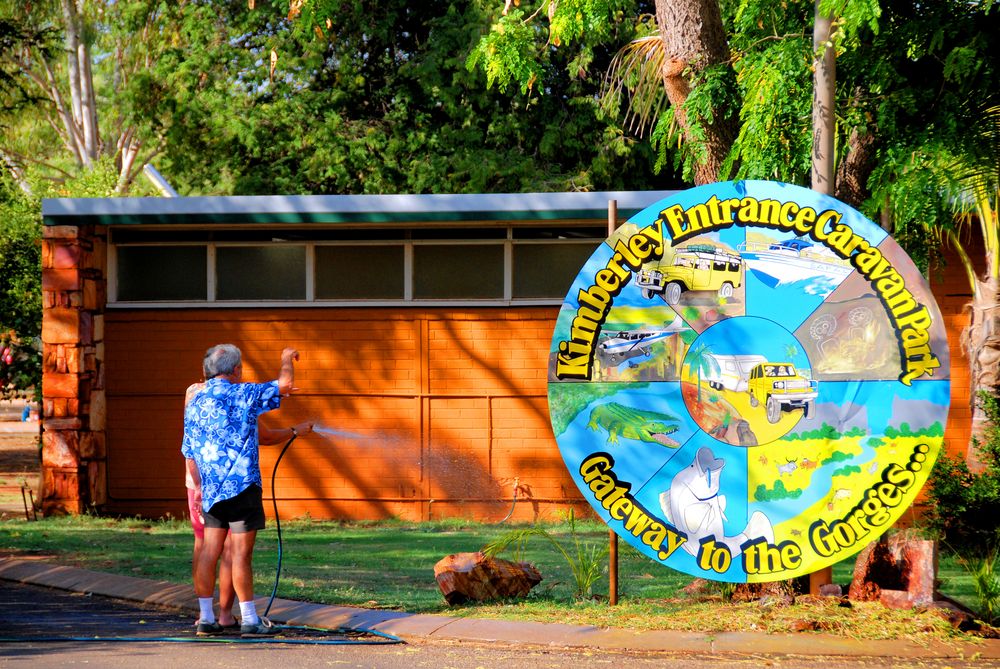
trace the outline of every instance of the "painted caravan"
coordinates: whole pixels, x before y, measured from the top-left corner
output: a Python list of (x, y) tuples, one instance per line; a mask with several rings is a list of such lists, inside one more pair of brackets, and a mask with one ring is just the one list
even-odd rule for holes
[(707, 355), (716, 362), (717, 368), (714, 366), (702, 377), (707, 380), (711, 388), (718, 389), (726, 389), (731, 391), (742, 392), (747, 391), (750, 372), (754, 366), (767, 361), (766, 357), (761, 355), (735, 355), (711, 354)]

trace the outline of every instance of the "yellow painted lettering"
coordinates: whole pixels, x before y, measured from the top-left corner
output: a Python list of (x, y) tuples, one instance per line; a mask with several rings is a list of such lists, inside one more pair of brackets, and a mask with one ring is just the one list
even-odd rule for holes
[(667, 224), (671, 238), (674, 240), (681, 238), (688, 232), (688, 228), (684, 218), (684, 212), (681, 206), (675, 204), (668, 208), (661, 211), (659, 218)]

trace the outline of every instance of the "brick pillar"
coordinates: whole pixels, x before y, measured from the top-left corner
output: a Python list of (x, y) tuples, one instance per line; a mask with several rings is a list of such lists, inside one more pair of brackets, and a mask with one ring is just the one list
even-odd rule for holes
[(102, 227), (44, 226), (42, 254), (43, 342), (42, 418), (42, 510), (45, 515), (79, 513), (90, 507), (100, 507), (106, 500), (105, 395), (103, 364), (103, 316), (106, 303), (106, 232)]

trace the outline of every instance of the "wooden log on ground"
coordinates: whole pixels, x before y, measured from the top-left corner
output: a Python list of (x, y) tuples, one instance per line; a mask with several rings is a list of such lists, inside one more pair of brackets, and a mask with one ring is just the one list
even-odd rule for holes
[(527, 563), (518, 563), (487, 556), (481, 552), (468, 552), (449, 555), (438, 562), (434, 568), (435, 578), (444, 597), (451, 606), (469, 601), (485, 601), (526, 596), (534, 586), (543, 581), (540, 572), (533, 566)]

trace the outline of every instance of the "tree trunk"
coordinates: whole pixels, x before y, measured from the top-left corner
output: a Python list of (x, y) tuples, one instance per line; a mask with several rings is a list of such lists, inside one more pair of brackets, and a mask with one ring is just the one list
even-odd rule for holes
[(875, 164), (874, 158), (875, 150), (875, 134), (871, 132), (862, 132), (855, 128), (850, 133), (847, 152), (837, 167), (834, 195), (837, 199), (859, 209), (864, 201), (870, 196), (867, 183)]
[(12, 158), (0, 147), (0, 162), (6, 167), (9, 174), (24, 194), (31, 196), (32, 190), (30, 185), (27, 180), (23, 170), (16, 160)]
[(79, 13), (76, 5), (75, 0), (62, 0), (62, 9), (65, 28), (65, 35), (66, 57), (71, 102), (72, 120), (75, 127), (84, 136), (82, 161), (85, 166), (91, 166), (95, 155), (91, 153), (86, 128), (83, 122), (84, 114), (89, 112), (89, 108), (85, 108), (85, 104), (82, 94), (83, 88), (81, 80), (84, 74), (81, 70), (82, 30)]
[[(1000, 283), (991, 271), (985, 280), (977, 280), (973, 300), (968, 306), (970, 317), (969, 325), (964, 334), (963, 341), (970, 365), (972, 416), (971, 437), (982, 444), (988, 420), (978, 401), (978, 392), (985, 391), (995, 396), (1000, 394)], [(971, 470), (977, 472), (982, 471), (984, 464), (977, 448), (971, 442), (965, 459)]]
[(656, 0), (656, 19), (664, 45), (666, 65), (663, 75), (665, 89), (685, 142), (703, 147), (704, 156), (695, 169), (695, 183), (699, 185), (713, 182), (719, 179), (722, 165), (736, 138), (738, 129), (736, 115), (729, 110), (716, 110), (714, 121), (704, 129), (704, 139), (698, 138), (691, 131), (691, 124), (683, 107), (691, 90), (691, 76), (711, 66), (728, 62), (730, 55), (718, 0)]
[(89, 156), (94, 160), (100, 155), (101, 149), (97, 113), (96, 100), (93, 83), (90, 48), (86, 42), (81, 41), (78, 48), (78, 57), (80, 72), (80, 97), (82, 105), (81, 118), (86, 149)]
[(834, 119), (836, 78), (835, 54), (830, 41), (832, 37), (832, 16), (821, 14), (817, 0), (814, 27), (813, 45), (814, 51), (814, 96), (812, 110), (813, 144), (811, 189), (829, 195), (833, 195), (834, 157)]
[[(833, 195), (834, 159), (834, 146), (836, 87), (835, 53), (832, 44), (832, 16), (820, 13), (819, 0), (816, 0), (813, 38), (814, 90), (812, 113), (813, 144), (811, 178), (812, 190), (828, 195)], [(810, 594), (819, 595), (823, 586), (832, 584), (832, 567), (825, 567), (809, 575)]]

